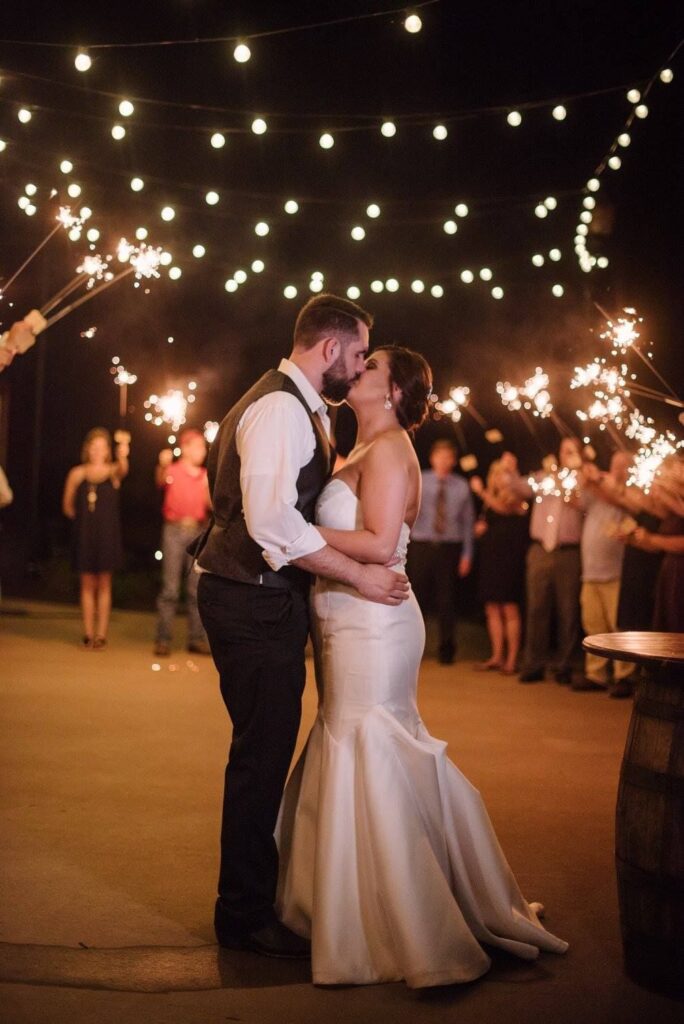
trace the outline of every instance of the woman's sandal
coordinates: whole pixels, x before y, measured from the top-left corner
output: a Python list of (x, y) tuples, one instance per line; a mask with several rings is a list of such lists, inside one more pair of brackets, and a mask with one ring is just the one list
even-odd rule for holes
[(101, 650), (105, 648), (107, 641), (105, 637), (99, 636), (95, 636), (92, 642), (92, 650)]
[(81, 643), (82, 650), (91, 650), (93, 647), (93, 639), (87, 636), (83, 636)]

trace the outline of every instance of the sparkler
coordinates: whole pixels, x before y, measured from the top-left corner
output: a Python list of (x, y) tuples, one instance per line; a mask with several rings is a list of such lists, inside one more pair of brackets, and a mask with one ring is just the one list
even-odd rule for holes
[[(190, 393), (186, 394), (182, 389), (177, 388), (169, 389), (164, 395), (151, 394), (144, 403), (144, 407), (149, 410), (145, 415), (145, 419), (157, 426), (164, 424), (169, 425), (174, 433), (178, 432), (181, 426), (186, 422), (188, 405), (195, 401), (194, 391), (196, 387), (195, 381), (191, 381), (188, 385)], [(205, 423), (205, 432), (209, 425)]]
[(658, 379), (672, 398), (679, 401), (679, 397), (669, 384), (656, 368), (652, 360), (651, 353), (645, 354), (637, 343), (641, 333), (636, 329), (637, 325), (642, 323), (644, 319), (637, 315), (636, 310), (630, 307), (626, 307), (622, 310), (628, 316), (613, 318), (597, 303), (593, 303), (599, 311), (605, 317), (607, 328), (599, 336), (609, 342), (612, 347), (612, 354), (624, 353), (628, 351), (633, 351)]
[(561, 497), (564, 502), (569, 502), (577, 491), (578, 479), (576, 470), (564, 467), (559, 470), (554, 463), (549, 472), (539, 478), (530, 475), (527, 481), (534, 494), (534, 502), (541, 502), (545, 496)]
[(130, 372), (121, 364), (118, 357), (113, 357), (110, 372), (113, 376), (115, 385), (120, 388), (119, 399), (119, 414), (121, 421), (125, 420), (127, 409), (127, 400), (128, 386), (137, 382), (137, 375)]
[(677, 440), (673, 432), (668, 432), (655, 435), (650, 442), (641, 446), (636, 454), (627, 479), (627, 486), (635, 486), (648, 494), (656, 478), (659, 474), (664, 459), (684, 449), (684, 440)]
[(4, 297), (9, 288), (43, 248), (60, 229), (77, 232), (79, 237), (83, 224), (91, 215), (91, 210), (84, 209), (79, 217), (71, 213), (70, 207), (60, 207), (56, 219), (57, 223), (34, 249), (20, 266), (0, 289), (0, 298)]
[(536, 367), (534, 374), (530, 377), (520, 386), (513, 385), (509, 381), (497, 382), (496, 389), (505, 408), (519, 412), (523, 420), (534, 437), (535, 433), (529, 413), (538, 418), (551, 420), (561, 436), (572, 436), (572, 431), (555, 411), (549, 389), (550, 380), (548, 374), (540, 367)]

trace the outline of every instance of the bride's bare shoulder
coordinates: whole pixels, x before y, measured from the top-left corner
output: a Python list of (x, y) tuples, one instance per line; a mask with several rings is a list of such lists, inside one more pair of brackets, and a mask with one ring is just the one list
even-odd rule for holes
[(384, 462), (390, 460), (396, 463), (400, 463), (408, 467), (417, 461), (415, 452), (407, 433), (403, 430), (392, 430), (384, 433), (375, 438), (367, 451), (366, 455), (370, 463)]

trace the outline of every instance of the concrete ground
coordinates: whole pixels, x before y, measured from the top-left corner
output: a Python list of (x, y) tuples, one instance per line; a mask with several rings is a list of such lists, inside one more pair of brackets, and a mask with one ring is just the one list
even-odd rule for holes
[[(2, 715), (0, 966), (0, 1019), (4, 1024), (86, 1022), (303, 1024), (310, 1022), (508, 1024), (629, 1024), (656, 1019), (661, 1024), (684, 1020), (683, 1004), (633, 985), (622, 971), (613, 861), (613, 830), (617, 777), (631, 707), (600, 694), (577, 694), (552, 682), (521, 687), (515, 679), (473, 672), (467, 660), (446, 668), (427, 658), (421, 675), (420, 704), (428, 729), (449, 742), (450, 756), (482, 792), (503, 847), (526, 896), (546, 903), (548, 928), (571, 942), (566, 957), (543, 956), (533, 965), (496, 953), (491, 972), (475, 984), (414, 993), (401, 984), (329, 990), (311, 986), (307, 964), (269, 961), (248, 953), (218, 951), (211, 923), (217, 860), (218, 814), (229, 729), (211, 660), (179, 652), (159, 668), (151, 653), (152, 616), (115, 611), (109, 649), (99, 654), (80, 651), (78, 612), (71, 607), (5, 602), (0, 620), (0, 684)], [(315, 694), (310, 677), (305, 697), (300, 745), (315, 715)], [(475, 654), (472, 630), (464, 629), (466, 654)]]

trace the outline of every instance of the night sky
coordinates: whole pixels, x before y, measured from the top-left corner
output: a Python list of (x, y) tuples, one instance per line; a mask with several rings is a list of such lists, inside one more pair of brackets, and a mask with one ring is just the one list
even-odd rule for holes
[[(417, 348), (432, 362), (438, 393), (455, 384), (469, 384), (477, 409), (502, 430), (527, 469), (558, 442), (557, 432), (545, 422), (534, 442), (519, 419), (501, 408), (493, 386), (501, 378), (521, 380), (540, 364), (551, 373), (553, 398), (566, 419), (573, 420), (575, 403), (566, 386), (573, 367), (599, 354), (597, 300), (613, 313), (625, 305), (637, 307), (658, 368), (681, 391), (681, 327), (682, 50), (673, 63), (673, 84), (656, 82), (648, 98), (649, 117), (635, 122), (620, 171), (605, 170), (597, 200), (609, 232), (591, 240), (590, 249), (609, 258), (609, 269), (581, 273), (572, 246), (584, 187), (630, 114), (625, 90), (646, 82), (664, 63), (684, 34), (677, 4), (671, 2), (437, 3), (422, 9), (423, 31), (415, 36), (403, 31), (401, 14), (251, 41), (252, 59), (242, 66), (233, 61), (231, 44), (91, 51), (94, 66), (84, 75), (73, 69), (75, 48), (90, 43), (243, 35), (391, 8), (392, 2), (212, 2), (208, 0), (148, 0), (132, 4), (2, 4), (1, 38), (68, 43), (67, 49), (0, 44), (0, 137), (9, 143), (0, 156), (0, 276), (7, 278), (51, 227), (50, 190), (76, 180), (102, 234), (96, 248), (103, 253), (144, 224), (151, 242), (171, 251), (182, 278), (151, 281), (148, 295), (124, 281), (52, 329), (0, 376), (0, 454), (15, 490), (15, 503), (3, 516), (6, 537), (23, 550), (46, 554), (67, 535), (58, 510), (62, 484), (89, 427), (118, 425), (118, 394), (108, 370), (115, 354), (139, 379), (129, 392), (133, 466), (124, 491), (125, 535), (135, 558), (150, 559), (160, 527), (152, 467), (168, 432), (144, 422), (143, 400), (149, 394), (196, 379), (199, 390), (189, 423), (219, 420), (248, 383), (288, 352), (292, 324), (314, 269), (324, 272), (326, 289), (343, 293), (354, 283), (376, 318), (375, 343), (394, 341)], [(68, 279), (88, 245), (55, 237), (12, 289), (0, 312), (5, 323), (44, 301)], [(494, 454), (476, 423), (464, 418), (465, 439), (485, 467)], [(230, 295), (223, 282), (258, 257), (267, 267)], [(28, 181), (38, 185), (37, 214), (29, 219), (16, 204)], [(180, 106), (137, 102), (133, 118), (122, 119), (116, 108), (124, 96), (170, 101)], [(369, 282), (393, 277), (401, 281), (398, 293), (373, 295)], [(416, 441), (422, 456), (430, 437), (452, 430), (444, 421), (426, 428)], [(531, 255), (560, 248), (561, 261), (533, 268)], [(559, 205), (543, 220), (534, 216), (534, 206), (551, 195)], [(676, 427), (675, 414), (644, 405), (663, 427)], [(397, 120), (397, 136), (383, 139), (378, 127), (385, 117)], [(507, 109), (522, 109), (524, 123), (516, 129), (506, 124)], [(333, 150), (321, 150), (317, 139), (324, 129), (336, 134)], [(257, 114), (269, 121), (265, 136), (248, 130)], [(219, 129), (227, 135), (224, 149), (212, 149), (208, 138)], [(109, 134), (113, 123), (125, 123), (128, 136), (118, 143)], [(339, 417), (343, 446), (351, 438), (349, 416)], [(169, 203), (177, 210), (173, 222), (163, 223), (158, 212)], [(559, 123), (550, 112), (563, 99), (569, 116)], [(257, 238), (253, 226), (262, 219), (271, 225), (267, 238)], [(17, 122), (21, 104), (34, 110), (30, 125)], [(441, 226), (446, 219), (458, 220), (458, 234), (449, 237)], [(449, 128), (446, 141), (432, 139), (437, 122)], [(295, 217), (282, 211), (289, 197), (301, 204)], [(362, 243), (349, 237), (355, 223), (368, 231)], [(214, 208), (203, 201), (209, 188), (222, 195)], [(364, 214), (371, 201), (383, 209), (377, 221)], [(300, 289), (294, 302), (282, 297), (287, 283)], [(494, 271), (489, 285), (476, 278), (482, 266)], [(140, 194), (128, 187), (136, 174), (146, 181)], [(471, 286), (459, 280), (465, 267), (477, 273)], [(420, 296), (409, 289), (415, 277), (428, 285)], [(468, 203), (468, 217), (454, 217), (457, 202)], [(440, 300), (428, 294), (434, 282), (446, 289)], [(75, 164), (67, 177), (58, 168), (64, 157)], [(489, 294), (497, 283), (505, 289), (501, 302)], [(207, 248), (202, 260), (191, 255), (198, 242)], [(552, 296), (552, 284), (563, 283), (563, 298)], [(92, 340), (80, 336), (90, 325), (98, 328)]]

